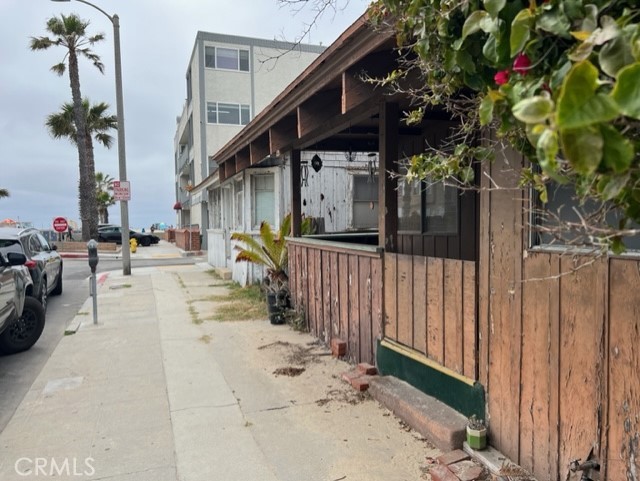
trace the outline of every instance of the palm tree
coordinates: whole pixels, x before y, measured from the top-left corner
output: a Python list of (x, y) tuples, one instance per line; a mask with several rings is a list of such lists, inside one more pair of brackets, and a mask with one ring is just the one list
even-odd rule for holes
[[(68, 61), (69, 77), (73, 103), (73, 118), (77, 132), (86, 132), (86, 119), (83, 113), (78, 64), (78, 56), (85, 57), (103, 74), (104, 68), (99, 56), (92, 51), (89, 47), (104, 39), (104, 34), (99, 34), (87, 37), (86, 32), (89, 22), (74, 14), (67, 16), (61, 14), (60, 17), (52, 17), (47, 21), (46, 30), (54, 37), (31, 37), (30, 46), (31, 51), (46, 50), (53, 46), (60, 46), (66, 49), (65, 56), (61, 62), (51, 67), (52, 71), (61, 77), (66, 71), (66, 61)], [(89, 162), (93, 163), (93, 155), (92, 146), (87, 144), (86, 140), (90, 135), (83, 135), (85, 141), (77, 142), (79, 161), (79, 189), (80, 215), (82, 222), (82, 238), (86, 241), (93, 237), (97, 236), (97, 206), (95, 200), (95, 178), (93, 173), (88, 170)]]
[(106, 224), (109, 222), (109, 217), (108, 208), (116, 203), (113, 195), (109, 192), (113, 191), (113, 183), (114, 179), (110, 176), (101, 172), (97, 172), (95, 176), (96, 180), (96, 194), (99, 218), (99, 222)]
[[(93, 153), (93, 138), (109, 149), (113, 143), (113, 138), (107, 131), (117, 128), (118, 120), (115, 115), (105, 115), (109, 105), (103, 102), (90, 106), (89, 99), (83, 99), (82, 104), (82, 110), (84, 114), (87, 135), (85, 141)], [(63, 104), (59, 113), (48, 115), (46, 124), (51, 136), (57, 139), (67, 137), (73, 144), (78, 144), (78, 134), (74, 120), (74, 105), (68, 102)], [(91, 237), (95, 240), (97, 233), (97, 222), (104, 222), (104, 215), (108, 218), (109, 214), (107, 208), (115, 203), (105, 187), (100, 185), (104, 176), (101, 172), (95, 173), (95, 164), (93, 155), (90, 155), (86, 170), (88, 175), (93, 175), (95, 188), (94, 193), (96, 212), (96, 233)], [(109, 183), (114, 181), (109, 178)], [(100, 195), (103, 190), (105, 195)]]
[(8, 196), (10, 195), (8, 190), (3, 188), (0, 188), (0, 198), (10, 197)]

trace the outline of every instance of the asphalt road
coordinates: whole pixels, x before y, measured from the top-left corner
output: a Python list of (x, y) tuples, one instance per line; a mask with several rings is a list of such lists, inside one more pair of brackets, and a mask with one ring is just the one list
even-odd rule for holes
[[(52, 296), (48, 298), (45, 329), (37, 343), (28, 351), (12, 355), (0, 355), (0, 432), (4, 429), (20, 403), (63, 336), (66, 327), (80, 309), (89, 296), (89, 282), (90, 270), (86, 259), (64, 259), (63, 292), (61, 296)], [(194, 257), (169, 259), (132, 259), (132, 268), (163, 265), (190, 264), (202, 261), (202, 258)], [(98, 264), (97, 273), (122, 269), (122, 260), (102, 258)]]

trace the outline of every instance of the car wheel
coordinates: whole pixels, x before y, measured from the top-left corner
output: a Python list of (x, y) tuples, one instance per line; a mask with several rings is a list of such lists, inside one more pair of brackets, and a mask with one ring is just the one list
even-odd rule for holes
[(43, 308), (39, 301), (32, 297), (26, 296), (23, 312), (19, 319), (18, 319), (8, 326), (0, 336), (0, 350), (7, 354), (12, 354), (27, 350), (32, 347), (39, 338), (43, 331), (45, 323), (45, 313)]
[(141, 245), (146, 247), (150, 246), (151, 242), (151, 239), (148, 237), (143, 237), (141, 240)]
[(57, 296), (62, 294), (63, 286), (62, 272), (62, 268), (61, 268), (58, 276), (56, 284), (54, 288), (51, 293), (52, 294), (50, 295)]

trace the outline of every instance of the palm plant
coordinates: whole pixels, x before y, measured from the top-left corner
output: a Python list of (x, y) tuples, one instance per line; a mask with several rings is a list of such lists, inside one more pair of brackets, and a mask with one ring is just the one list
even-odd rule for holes
[(111, 193), (113, 190), (113, 183), (114, 179), (110, 176), (101, 172), (97, 172), (95, 176), (96, 180), (96, 195), (98, 210), (99, 222), (106, 224), (109, 222), (109, 218), (108, 207), (109, 207), (115, 204), (115, 199)]
[(277, 233), (273, 231), (271, 226), (267, 221), (263, 221), (260, 226), (260, 233), (259, 238), (255, 238), (249, 233), (236, 232), (232, 234), (231, 239), (242, 242), (244, 246), (238, 245), (234, 246), (238, 252), (235, 262), (241, 262), (245, 261), (264, 266), (266, 270), (265, 286), (271, 293), (279, 293), (288, 287), (288, 276), (286, 270), (288, 262), (288, 253), (285, 238), (290, 233), (291, 225), (291, 214), (287, 214), (281, 223)]
[[(107, 209), (103, 211), (100, 199), (94, 192), (101, 192), (97, 185), (98, 177), (95, 171), (95, 165), (93, 153), (93, 138), (105, 147), (110, 148), (113, 142), (113, 138), (107, 131), (117, 128), (117, 117), (113, 115), (106, 115), (109, 105), (103, 102), (91, 106), (88, 99), (83, 99), (82, 106), (86, 128), (85, 144), (90, 148), (91, 154), (86, 161), (86, 174), (94, 179), (93, 185), (95, 210), (95, 225), (96, 231), (92, 238), (97, 237), (97, 223)], [(78, 132), (74, 119), (74, 105), (70, 103), (64, 103), (60, 112), (47, 116), (46, 125), (51, 136), (57, 139), (62, 138), (67, 138), (74, 144), (78, 145)]]
[[(52, 66), (51, 70), (61, 77), (65, 72), (68, 64), (69, 77), (73, 103), (73, 118), (77, 132), (87, 132), (87, 126), (86, 119), (83, 110), (79, 76), (78, 58), (83, 57), (89, 60), (103, 74), (104, 68), (99, 56), (92, 51), (89, 47), (104, 39), (104, 33), (87, 37), (87, 28), (90, 23), (73, 14), (66, 16), (61, 14), (60, 17), (52, 17), (47, 21), (46, 30), (53, 36), (31, 37), (30, 46), (31, 51), (46, 50), (53, 46), (63, 47), (66, 51), (63, 60), (59, 63)], [(82, 237), (86, 242), (92, 237), (97, 236), (97, 206), (95, 200), (95, 179), (93, 171), (89, 171), (89, 163), (93, 164), (93, 147), (86, 142), (89, 135), (84, 134), (79, 137), (85, 141), (76, 142), (79, 158), (79, 192), (80, 214), (82, 222)]]
[(8, 190), (3, 188), (0, 188), (0, 198), (10, 197), (8, 196), (10, 195)]

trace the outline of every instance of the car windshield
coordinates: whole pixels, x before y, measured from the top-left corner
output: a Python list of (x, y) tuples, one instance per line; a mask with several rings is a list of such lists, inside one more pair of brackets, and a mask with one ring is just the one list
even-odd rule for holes
[(16, 240), (0, 239), (0, 252), (6, 255), (8, 253), (13, 252), (20, 253), (24, 253), (21, 244)]

